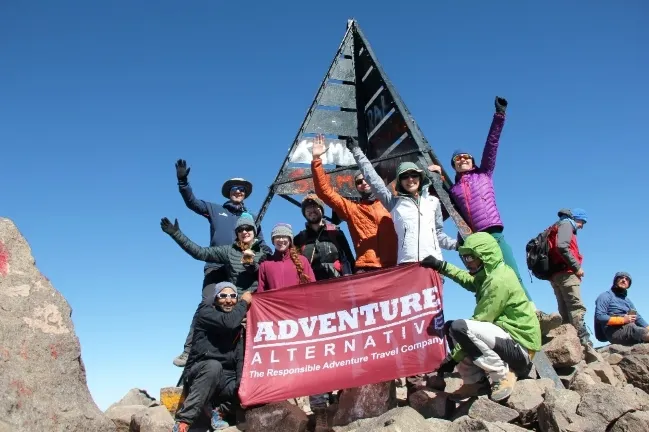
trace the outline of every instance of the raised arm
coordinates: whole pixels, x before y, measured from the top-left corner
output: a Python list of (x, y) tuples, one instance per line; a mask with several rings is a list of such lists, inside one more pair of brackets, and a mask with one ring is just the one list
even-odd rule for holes
[(391, 192), (377, 173), (371, 163), (367, 158), (354, 139), (350, 145), (348, 140), (348, 147), (350, 147), (352, 154), (359, 167), (359, 168), (374, 194), (389, 212), (396, 206), (397, 199)]
[(490, 175), (492, 175), (495, 168), (498, 148), (500, 137), (505, 121), (505, 113), (507, 106), (507, 101), (503, 98), (496, 97), (495, 105), (496, 109), (483, 152), (480, 166), (480, 170)]
[(427, 197), (435, 202), (435, 229), (437, 238), (441, 248), (448, 250), (457, 250), (458, 242), (456, 238), (452, 238), (443, 231), (443, 218), (440, 200), (438, 198), (431, 196)]
[(208, 211), (209, 203), (205, 201), (197, 199), (194, 195), (188, 181), (188, 175), (190, 171), (190, 168), (186, 166), (186, 160), (179, 159), (175, 164), (179, 190), (186, 205), (189, 209), (202, 216), (208, 217)]
[(321, 156), (326, 153), (328, 149), (325, 145), (323, 136), (317, 136), (314, 140), (312, 151), (312, 158), (311, 167), (315, 192), (318, 197), (328, 206), (334, 210), (343, 220), (347, 220), (350, 213), (348, 207), (350, 203), (334, 190), (330, 183), (330, 177), (326, 174), (322, 164)]
[(201, 247), (192, 241), (180, 231), (179, 225), (176, 218), (174, 225), (166, 218), (161, 219), (161, 229), (171, 237), (184, 251), (197, 260), (222, 264), (227, 264), (227, 252), (230, 246), (210, 247)]

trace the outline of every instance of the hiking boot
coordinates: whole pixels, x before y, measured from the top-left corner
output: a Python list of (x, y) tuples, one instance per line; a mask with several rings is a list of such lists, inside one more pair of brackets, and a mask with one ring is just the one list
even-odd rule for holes
[(315, 427), (314, 432), (330, 432), (332, 429), (328, 425), (327, 411), (326, 407), (313, 407), (312, 410), (314, 414), (315, 422)]
[(556, 313), (547, 314), (537, 309), (536, 314), (540, 324), (541, 332), (543, 336), (547, 336), (550, 331), (555, 329), (563, 324), (563, 321), (561, 315)]
[(496, 402), (502, 401), (508, 398), (511, 394), (513, 390), (514, 386), (517, 381), (516, 375), (511, 371), (509, 371), (505, 379), (498, 382), (493, 383), (492, 388), (491, 395), (491, 399)]
[(173, 360), (173, 364), (178, 367), (185, 367), (186, 363), (188, 359), (188, 352), (184, 352), (178, 356)]
[(449, 399), (453, 401), (459, 401), (473, 397), (484, 395), (488, 393), (490, 388), (488, 380), (487, 381), (486, 377), (477, 382), (469, 384), (463, 383), (461, 387), (455, 391), (448, 394)]
[(214, 430), (219, 430), (227, 428), (230, 426), (229, 423), (224, 420), (220, 410), (216, 409), (215, 408), (212, 412), (211, 417), (211, 428)]
[(190, 425), (186, 423), (182, 422), (176, 422), (173, 427), (172, 432), (189, 432)]

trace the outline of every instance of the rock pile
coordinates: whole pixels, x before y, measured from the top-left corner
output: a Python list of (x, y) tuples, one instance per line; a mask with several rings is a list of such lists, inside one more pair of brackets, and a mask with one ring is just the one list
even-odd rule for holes
[(80, 345), (75, 333), (69, 304), (36, 267), (29, 245), (11, 220), (0, 217), (0, 431), (25, 432), (43, 431), (54, 432), (115, 432), (115, 426), (97, 407), (88, 390), (84, 365), (81, 356)]

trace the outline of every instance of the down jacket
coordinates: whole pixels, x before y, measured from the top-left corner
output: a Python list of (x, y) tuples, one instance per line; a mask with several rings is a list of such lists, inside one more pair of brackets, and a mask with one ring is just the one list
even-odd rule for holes
[(235, 285), (240, 295), (247, 291), (256, 292), (258, 285), (258, 276), (259, 264), (268, 257), (263, 250), (258, 239), (255, 239), (250, 249), (255, 252), (254, 262), (248, 265), (242, 263), (243, 251), (236, 243), (231, 245), (211, 247), (201, 247), (188, 238), (179, 230), (170, 235), (182, 249), (195, 259), (202, 261), (220, 264), (224, 266), (226, 270), (229, 282)]
[(422, 181), (419, 189), (423, 192), (417, 197), (399, 192), (396, 196), (390, 191), (360, 148), (354, 146), (352, 153), (361, 171), (372, 190), (374, 194), (391, 214), (398, 240), (397, 249), (397, 264), (412, 262), (418, 262), (431, 255), (441, 260), (442, 256), (441, 248), (449, 250), (455, 250), (458, 242), (443, 232), (443, 218), (439, 199), (428, 194), (428, 184)]
[(497, 207), (493, 182), (493, 174), (495, 167), (499, 141), (505, 119), (504, 114), (495, 113), (492, 122), (479, 166), (474, 165), (474, 170), (456, 174), (455, 183), (450, 190), (451, 195), (455, 203), (459, 208), (467, 223), (473, 232), (480, 232), (494, 227), (503, 228), (503, 223)]
[(322, 166), (322, 160), (318, 158), (312, 161), (311, 165), (315, 192), (320, 199), (337, 213), (342, 220), (346, 221), (355, 249), (357, 257), (355, 265), (358, 268), (384, 268), (396, 265), (397, 259), (397, 237), (392, 219), (390, 214), (379, 200), (365, 200), (358, 202), (354, 202), (343, 197), (334, 190)]

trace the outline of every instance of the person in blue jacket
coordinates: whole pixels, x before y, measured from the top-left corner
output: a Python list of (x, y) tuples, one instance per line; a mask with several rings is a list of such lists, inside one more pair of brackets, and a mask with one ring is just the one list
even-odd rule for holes
[[(249, 213), (243, 201), (251, 195), (253, 187), (250, 182), (242, 178), (234, 178), (226, 181), (223, 185), (221, 190), (223, 197), (227, 200), (222, 205), (196, 198), (188, 181), (188, 177), (190, 170), (185, 160), (179, 159), (175, 165), (179, 189), (181, 195), (187, 207), (191, 210), (207, 219), (210, 225), (210, 247), (229, 245), (235, 243), (235, 226), (239, 218), (244, 212)], [(185, 343), (183, 352), (173, 360), (173, 364), (179, 367), (184, 367), (191, 349), (193, 334), (198, 312), (201, 306), (213, 291), (216, 284), (221, 282), (228, 281), (228, 276), (223, 265), (207, 262), (204, 268), (204, 276), (202, 292), (202, 299), (193, 317)], [(257, 229), (256, 237), (260, 247), (265, 254), (272, 254), (272, 250), (265, 244), (260, 225)]]
[(611, 289), (599, 295), (596, 301), (595, 320), (595, 334), (597, 339), (602, 342), (609, 342), (613, 344), (628, 345), (649, 342), (649, 325), (637, 311), (633, 303), (627, 295), (632, 282), (631, 276), (625, 272), (619, 272), (614, 275), (613, 285)]

